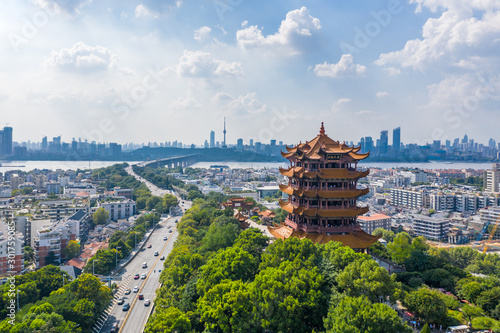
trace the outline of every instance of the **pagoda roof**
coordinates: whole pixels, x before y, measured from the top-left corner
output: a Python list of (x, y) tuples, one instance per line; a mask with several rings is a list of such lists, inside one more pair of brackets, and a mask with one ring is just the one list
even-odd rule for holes
[(362, 154), (358, 154), (358, 152), (361, 148), (360, 146), (356, 147), (352, 146), (352, 147), (334, 140), (326, 135), (324, 127), (322, 122), (321, 126), (320, 133), (313, 139), (304, 143), (299, 143), (298, 145), (291, 147), (286, 146), (285, 148), (288, 153), (281, 152), (282, 156), (288, 159), (294, 157), (298, 159), (303, 159), (305, 158), (314, 160), (321, 159), (322, 155), (328, 153), (347, 154), (352, 158), (356, 160), (361, 160), (368, 157), (370, 153)]
[(369, 170), (361, 171), (351, 171), (345, 168), (341, 168), (327, 169), (324, 168), (317, 171), (307, 171), (302, 167), (291, 167), (287, 169), (280, 168), (279, 170), (281, 174), (288, 177), (309, 178), (315, 178), (317, 177), (323, 179), (356, 179), (360, 178), (365, 177), (369, 174)]
[(367, 248), (379, 239), (379, 236), (370, 235), (362, 230), (357, 230), (343, 235), (341, 234), (336, 234), (312, 233), (304, 232), (306, 231), (295, 230), (286, 225), (282, 225), (278, 227), (268, 227), (268, 231), (275, 237), (283, 240), (292, 237), (303, 239), (307, 238), (316, 243), (323, 244), (333, 241), (337, 241), (346, 246), (356, 249), (360, 249)]
[(369, 193), (369, 189), (344, 190), (329, 191), (325, 190), (311, 190), (295, 189), (290, 186), (286, 185), (279, 185), (281, 191), (285, 193), (290, 195), (311, 197), (330, 198), (354, 198), (365, 195)]
[(323, 218), (332, 217), (353, 217), (367, 213), (370, 209), (367, 207), (361, 207), (342, 209), (325, 209), (298, 207), (293, 206), (291, 203), (280, 200), (279, 204), (281, 208), (289, 213), (295, 214), (300, 216), (317, 217), (325, 217)]

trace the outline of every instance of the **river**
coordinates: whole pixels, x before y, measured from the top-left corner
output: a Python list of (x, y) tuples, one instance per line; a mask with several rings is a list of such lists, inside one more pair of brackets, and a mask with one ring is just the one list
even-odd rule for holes
[[(14, 170), (30, 171), (36, 169), (46, 169), (53, 170), (60, 169), (65, 170), (88, 169), (95, 169), (109, 166), (124, 162), (116, 161), (24, 161), (10, 161), (8, 162), (1, 162), (0, 172), (4, 172)], [(370, 168), (381, 168), (386, 169), (402, 167), (428, 169), (473, 169), (477, 170), (486, 169), (491, 169), (492, 163), (479, 163), (431, 161), (432, 162), (414, 162), (410, 163), (400, 162), (374, 162), (360, 163), (359, 166)], [(288, 167), (288, 162), (199, 162), (190, 166), (194, 168), (208, 168), (213, 165), (224, 165), (233, 168), (251, 168), (256, 169), (269, 168)], [(134, 164), (139, 162), (128, 162), (126, 163)]]

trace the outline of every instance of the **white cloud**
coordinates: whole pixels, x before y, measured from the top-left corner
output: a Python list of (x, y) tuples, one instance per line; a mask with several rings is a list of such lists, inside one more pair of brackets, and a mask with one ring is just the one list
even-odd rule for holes
[(92, 0), (72, 0), (68, 1), (60, 0), (32, 0), (36, 5), (47, 10), (55, 12), (65, 12), (72, 15), (77, 15), (81, 14), (81, 10), (86, 6), (92, 3)]
[(175, 69), (178, 75), (185, 77), (202, 78), (214, 78), (238, 76), (244, 74), (240, 62), (227, 62), (226, 61), (213, 59), (210, 53), (199, 51), (187, 51), (185, 50), (179, 61), (179, 63)]
[(393, 67), (388, 67), (384, 68), (384, 71), (386, 71), (390, 74), (389, 75), (393, 76), (398, 75), (401, 73), (401, 70), (397, 68)]
[(380, 91), (382, 92), (377, 92), (376, 95), (377, 98), (381, 98), (389, 96), (389, 93), (385, 91)]
[(148, 9), (145, 5), (141, 4), (140, 4), (136, 6), (135, 11), (135, 15), (138, 19), (140, 17), (144, 17), (149, 18), (147, 17), (154, 18), (158, 18), (158, 13), (155, 12)]
[(268, 111), (268, 107), (264, 104), (257, 98), (257, 94), (254, 92), (247, 93), (246, 95), (241, 95), (235, 98), (233, 98), (230, 94), (223, 92), (218, 92), (212, 100), (218, 105), (222, 107), (225, 112), (245, 115), (248, 114), (255, 114), (262, 113)]
[(383, 66), (392, 63), (422, 71), (433, 69), (437, 66), (443, 67), (482, 68), (486, 69), (498, 63), (498, 54), (500, 54), (500, 2), (488, 0), (467, 1), (463, 0), (412, 0), (411, 2), (418, 4), (417, 12), (423, 6), (427, 7), (434, 11), (442, 11), (441, 15), (435, 18), (429, 18), (424, 25), (422, 31), (422, 38), (408, 41), (402, 50), (381, 54), (375, 63)]
[(92, 72), (105, 70), (112, 66), (116, 63), (118, 58), (116, 54), (114, 54), (107, 48), (100, 46), (90, 46), (80, 41), (72, 46), (72, 48), (65, 48), (58, 51), (53, 51), (50, 56), (47, 62), (47, 65), (62, 70), (84, 72)]
[(356, 114), (361, 115), (367, 115), (374, 114), (375, 112), (371, 110), (362, 110), (355, 112)]
[(332, 104), (331, 109), (332, 112), (337, 112), (341, 110), (341, 106), (344, 104), (350, 103), (352, 100), (348, 98), (341, 98)]
[(204, 26), (194, 31), (194, 39), (200, 42), (201, 42), (210, 38), (210, 34), (212, 30), (211, 28), (207, 26)]
[(246, 29), (238, 30), (236, 35), (238, 45), (243, 48), (247, 49), (265, 47), (274, 52), (279, 48), (289, 54), (294, 54), (303, 52), (312, 46), (317, 42), (317, 32), (321, 29), (320, 20), (310, 15), (306, 7), (300, 9), (294, 10), (287, 13), (285, 20), (282, 21), (278, 31), (276, 34), (264, 36), (261, 28), (255, 25), (246, 27), (248, 22), (243, 21), (242, 26)]
[(337, 64), (330, 64), (326, 62), (322, 64), (318, 64), (314, 67), (314, 71), (317, 76), (324, 76), (328, 77), (335, 78), (350, 76), (365, 73), (366, 67), (355, 63), (352, 55), (348, 54), (344, 54), (341, 58)]
[(202, 106), (201, 105), (197, 100), (194, 95), (192, 88), (191, 87), (186, 91), (186, 95), (178, 98), (169, 105), (168, 109), (171, 110), (187, 110), (198, 109)]

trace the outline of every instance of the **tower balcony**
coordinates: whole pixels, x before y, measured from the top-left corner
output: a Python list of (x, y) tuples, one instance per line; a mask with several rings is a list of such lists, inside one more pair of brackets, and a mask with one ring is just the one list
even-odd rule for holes
[(293, 229), (306, 232), (327, 233), (339, 234), (342, 233), (350, 233), (361, 229), (359, 225), (355, 224), (355, 225), (346, 226), (342, 225), (338, 226), (333, 226), (327, 227), (329, 226), (311, 225), (307, 225), (303, 223), (296, 223), (292, 221), (287, 218), (284, 223)]

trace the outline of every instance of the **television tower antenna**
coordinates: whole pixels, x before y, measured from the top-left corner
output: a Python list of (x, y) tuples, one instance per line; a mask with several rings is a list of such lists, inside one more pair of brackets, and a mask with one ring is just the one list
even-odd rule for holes
[(224, 116), (224, 125), (223, 136), (224, 134), (223, 148), (224, 148), (228, 147), (226, 145), (226, 119)]

